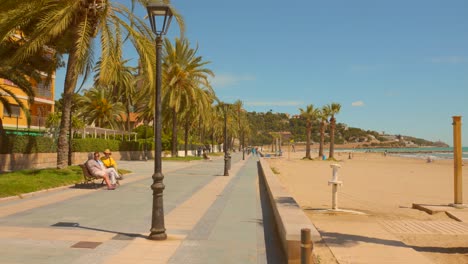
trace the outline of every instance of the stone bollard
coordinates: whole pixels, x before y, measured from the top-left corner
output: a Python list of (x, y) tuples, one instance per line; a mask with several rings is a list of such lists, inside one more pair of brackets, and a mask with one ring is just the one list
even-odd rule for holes
[(342, 185), (342, 181), (339, 181), (338, 178), (338, 170), (342, 167), (338, 164), (331, 164), (330, 166), (333, 170), (332, 175), (332, 179), (328, 181), (328, 185), (332, 184), (332, 208), (333, 210), (337, 210), (338, 208), (338, 199), (337, 195), (338, 191), (338, 186), (340, 186)]

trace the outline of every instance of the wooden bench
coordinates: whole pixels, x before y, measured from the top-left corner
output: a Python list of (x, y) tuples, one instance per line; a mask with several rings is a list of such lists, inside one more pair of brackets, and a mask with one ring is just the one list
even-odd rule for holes
[(104, 184), (104, 180), (103, 178), (98, 176), (94, 176), (90, 174), (88, 169), (85, 164), (79, 164), (83, 172), (84, 182), (84, 184), (91, 184), (96, 187), (97, 185), (95, 181), (96, 180), (101, 180), (100, 186)]

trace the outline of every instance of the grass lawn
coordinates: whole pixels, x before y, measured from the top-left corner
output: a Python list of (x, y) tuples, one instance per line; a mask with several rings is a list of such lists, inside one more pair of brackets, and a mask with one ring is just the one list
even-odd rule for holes
[(24, 170), (0, 174), (0, 198), (3, 197), (11, 196), (53, 188), (82, 182), (83, 178), (81, 168), (77, 166), (71, 166), (65, 169), (46, 169)]
[[(18, 195), (57, 187), (71, 185), (77, 183), (83, 182), (83, 176), (81, 168), (78, 166), (70, 166), (64, 169), (56, 169), (52, 168), (46, 169), (39, 169), (23, 170), (7, 173), (0, 173), (0, 198), (5, 197)], [(189, 157), (162, 158), (166, 161), (183, 161), (202, 160), (202, 157), (189, 156)], [(124, 169), (119, 169), (119, 173), (124, 174), (124, 175), (132, 172)]]

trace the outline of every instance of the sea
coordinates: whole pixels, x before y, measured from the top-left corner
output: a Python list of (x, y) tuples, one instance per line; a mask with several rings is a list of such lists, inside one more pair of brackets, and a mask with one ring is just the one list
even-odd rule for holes
[[(344, 152), (373, 152), (384, 153), (386, 150), (388, 155), (398, 156), (412, 158), (416, 158), (427, 159), (429, 156), (432, 159), (453, 159), (454, 154), (453, 153), (453, 147), (421, 147), (417, 148), (374, 148), (364, 149), (366, 148), (360, 149), (347, 149), (349, 150), (344, 149), (338, 150)], [(462, 147), (462, 160), (468, 160), (468, 147)]]

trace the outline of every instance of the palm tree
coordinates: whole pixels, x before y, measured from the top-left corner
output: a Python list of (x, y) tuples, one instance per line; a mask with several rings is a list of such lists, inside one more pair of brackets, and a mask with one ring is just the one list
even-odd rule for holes
[(334, 157), (334, 139), (336, 123), (335, 115), (338, 114), (341, 108), (341, 105), (338, 103), (331, 103), (331, 105), (329, 105), (330, 113), (329, 111), (330, 117), (330, 146), (329, 159), (333, 159)]
[(237, 118), (238, 126), (239, 148), (238, 146), (239, 153), (241, 151), (241, 147), (243, 144), (241, 137), (242, 137), (241, 124), (241, 114), (243, 111), (243, 102), (240, 100), (236, 100), (233, 104), (234, 109), (237, 115), (236, 118)]
[(130, 115), (132, 111), (137, 94), (136, 91), (136, 68), (125, 65), (128, 61), (121, 58), (120, 62), (115, 64), (113, 70), (115, 72), (111, 74), (110, 78), (105, 78), (100, 74), (101, 70), (101, 64), (99, 61), (95, 69), (96, 74), (95, 79), (95, 86), (104, 86), (112, 88), (112, 101), (117, 102), (121, 102), (125, 108), (126, 118), (126, 125), (125, 127), (127, 132), (130, 132), (131, 128), (130, 119)]
[(84, 117), (87, 123), (90, 124), (95, 123), (99, 127), (108, 127), (114, 129), (119, 127), (122, 116), (124, 112), (124, 108), (122, 102), (114, 102), (110, 100), (113, 89), (113, 87), (107, 87), (92, 87), (89, 91), (85, 91), (84, 95), (80, 99), (80, 103), (84, 106), (80, 110), (80, 116)]
[[(44, 81), (41, 73), (46, 73), (47, 77), (45, 81), (50, 81), (51, 73), (54, 67), (60, 64), (60, 58), (52, 56), (54, 54), (49, 52), (46, 47), (42, 49), (32, 56), (22, 64), (13, 66), (7, 63), (8, 59), (20, 48), (21, 44), (24, 40), (24, 34), (20, 34), (15, 32), (6, 36), (4, 40), (0, 41), (0, 78), (10, 81), (14, 86), (25, 94), (27, 98), (26, 103), (29, 105), (33, 103), (35, 95), (34, 89), (31, 85), (31, 81), (34, 81), (38, 83)], [(6, 86), (3, 81), (0, 85), (0, 104), (2, 104), (7, 114), (11, 115), (12, 113), (11, 103), (13, 103), (19, 107), (24, 113), (27, 119), (28, 125), (30, 124), (30, 117), (29, 108), (24, 104), (22, 99), (7, 85)], [(0, 120), (0, 128), (2, 134), (3, 132), (3, 126), (1, 118)], [(44, 54), (51, 55), (46, 57)], [(12, 98), (11, 102), (8, 98)]]
[(214, 76), (213, 72), (204, 66), (210, 62), (204, 61), (202, 57), (196, 55), (197, 49), (190, 48), (190, 42), (186, 39), (176, 38), (174, 46), (166, 37), (164, 44), (164, 61), (162, 66), (163, 70), (163, 78), (165, 85), (165, 89), (163, 88), (162, 100), (172, 115), (172, 148), (171, 152), (172, 156), (177, 156), (177, 113), (184, 111), (184, 107), (188, 107), (192, 103), (200, 100), (199, 96), (203, 93), (198, 92), (200, 88), (207, 89), (209, 93), (214, 94), (208, 80), (208, 76)]
[(213, 93), (209, 90), (205, 89), (196, 89), (195, 92), (199, 94), (195, 96), (198, 100), (190, 102), (190, 104), (184, 107), (184, 111), (182, 114), (184, 121), (184, 140), (185, 144), (184, 147), (185, 153), (187, 157), (188, 147), (187, 147), (189, 134), (192, 127), (196, 122), (202, 122), (205, 120), (209, 120), (209, 113), (211, 110), (211, 105), (215, 98)]
[(306, 121), (306, 127), (307, 131), (306, 138), (306, 154), (305, 159), (312, 159), (310, 154), (311, 148), (310, 149), (311, 141), (311, 137), (312, 123), (314, 119), (316, 119), (319, 112), (319, 109), (314, 109), (314, 106), (311, 104), (307, 106), (305, 110), (301, 108), (299, 108), (301, 117), (303, 117)]
[(330, 110), (328, 106), (323, 106), (318, 112), (317, 117), (319, 118), (320, 122), (320, 136), (319, 155), (318, 153), (319, 158), (322, 158), (324, 154), (323, 151), (324, 141), (325, 133), (325, 129), (327, 125), (329, 116), (330, 116)]
[[(99, 35), (101, 53), (101, 74), (104, 79), (112, 76), (112, 68), (117, 59), (115, 54), (122, 54), (123, 42), (129, 39), (140, 56), (141, 65), (149, 84), (155, 84), (155, 61), (154, 36), (146, 22), (133, 14), (133, 8), (135, 4), (146, 5), (150, 0), (131, 0), (132, 10), (128, 9), (118, 1), (104, 0), (59, 1), (55, 0), (29, 1), (3, 0), (0, 18), (0, 39), (18, 29), (31, 29), (27, 40), (8, 62), (16, 65), (20, 64), (45, 45), (50, 45), (59, 52), (63, 52), (68, 54), (63, 97), (63, 112), (60, 125), (57, 156), (57, 168), (63, 168), (67, 166), (67, 155), (69, 150), (67, 136), (73, 97), (79, 76), (84, 74), (85, 78), (92, 68), (94, 56), (93, 40)], [(183, 22), (177, 12), (173, 9), (180, 28), (184, 32)], [(170, 0), (162, 0), (167, 4)]]

